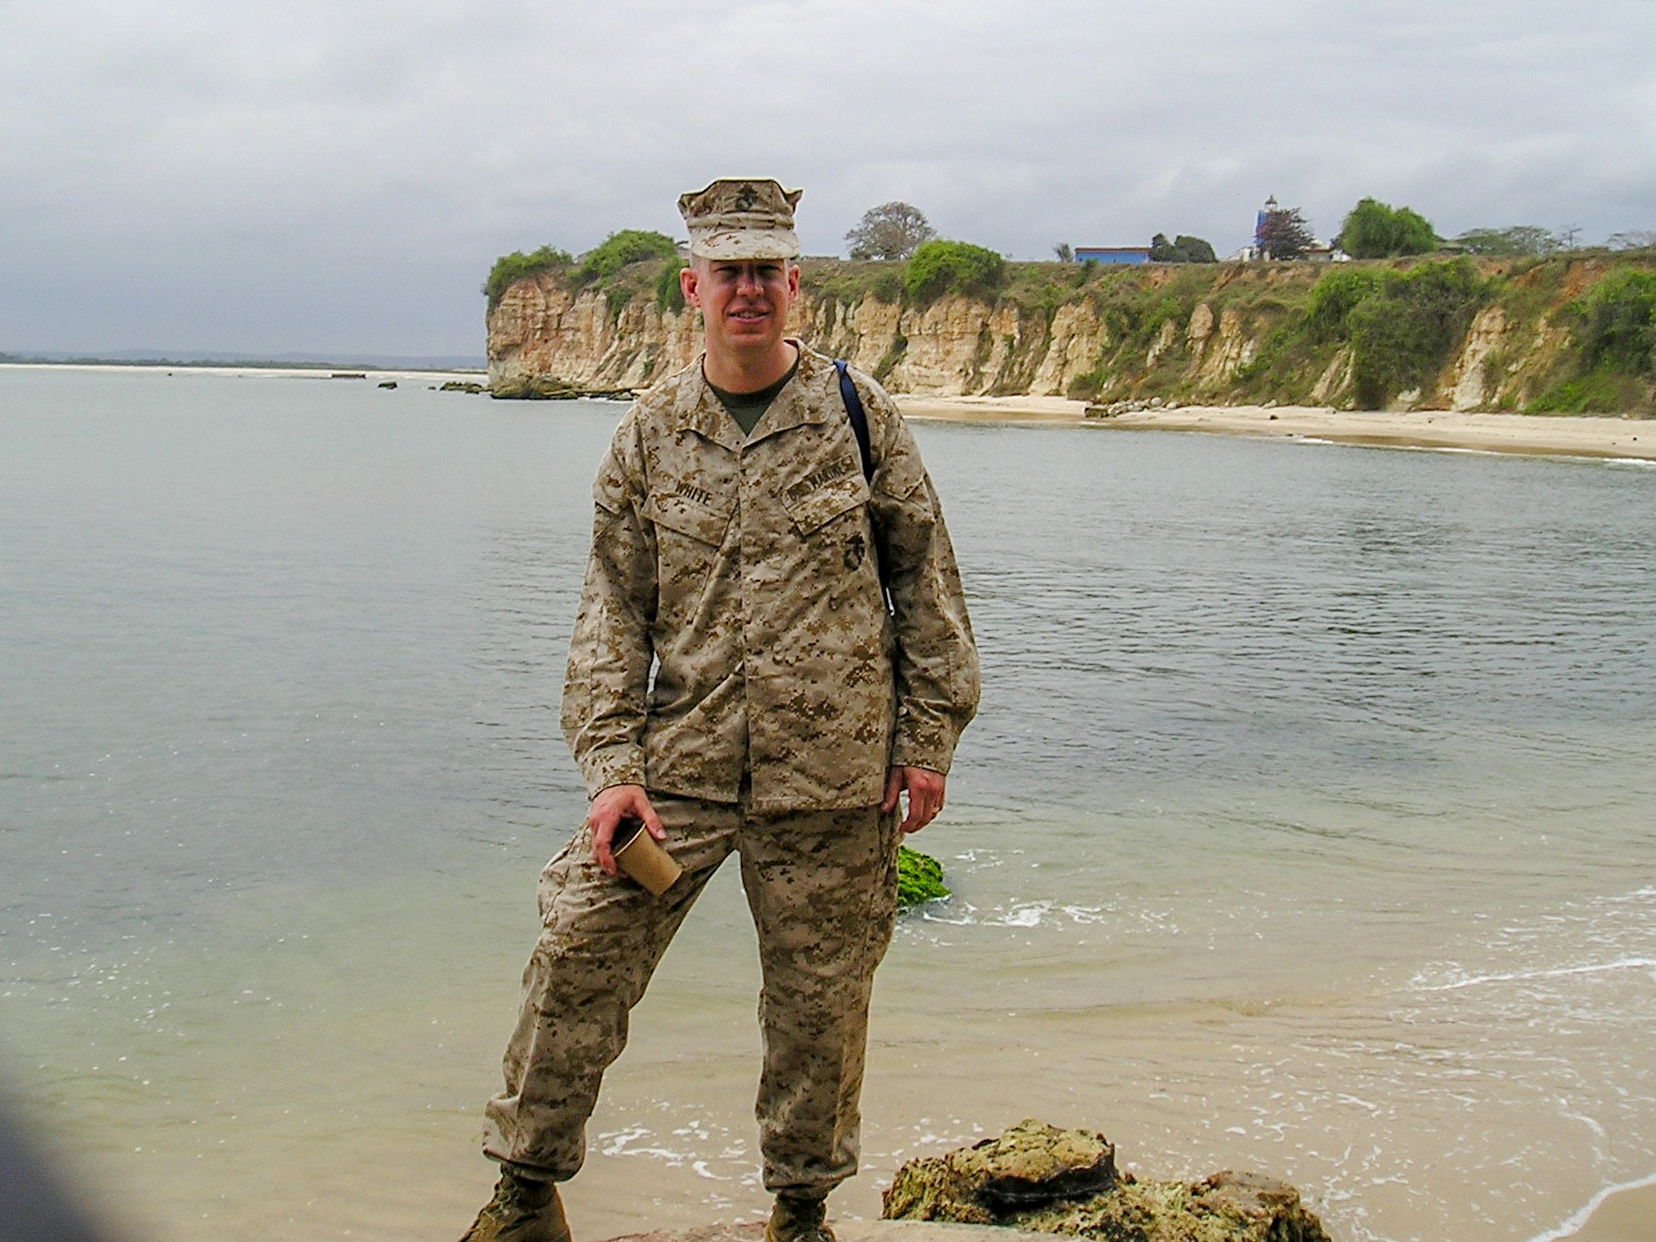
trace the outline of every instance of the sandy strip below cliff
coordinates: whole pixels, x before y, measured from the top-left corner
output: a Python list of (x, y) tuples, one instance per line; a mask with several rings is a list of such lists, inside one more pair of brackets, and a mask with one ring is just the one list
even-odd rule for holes
[(1086, 418), (1086, 403), (1055, 397), (942, 397), (899, 394), (895, 397), (902, 412), (911, 418), (969, 422), (1089, 426), (1110, 430), (1170, 430), (1396, 447), (1610, 458), (1634, 458), (1656, 461), (1656, 422), (1612, 417), (1569, 417), (1437, 411), (1397, 412), (1350, 412), (1321, 407), (1184, 407), (1127, 413), (1108, 418)]

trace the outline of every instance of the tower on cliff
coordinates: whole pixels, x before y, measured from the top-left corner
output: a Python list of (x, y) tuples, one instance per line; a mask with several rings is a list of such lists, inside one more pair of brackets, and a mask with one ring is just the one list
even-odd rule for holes
[(1265, 245), (1265, 236), (1266, 222), (1271, 215), (1279, 210), (1278, 202), (1272, 194), (1259, 210), (1256, 216), (1256, 225), (1254, 237), (1254, 252), (1256, 258), (1269, 258)]

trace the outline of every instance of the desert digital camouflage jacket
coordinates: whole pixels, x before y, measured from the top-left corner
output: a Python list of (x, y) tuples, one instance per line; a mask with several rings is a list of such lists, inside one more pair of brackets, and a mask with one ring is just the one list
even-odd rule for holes
[[(592, 549), (572, 638), (561, 723), (591, 794), (614, 784), (639, 783), (656, 792), (735, 802), (746, 771), (757, 810), (829, 809), (878, 803), (890, 762), (947, 772), (958, 736), (975, 711), (979, 688), (977, 658), (959, 575), (938, 500), (912, 437), (889, 397), (868, 377), (852, 372), (866, 410), (876, 471), (866, 481), (831, 359), (802, 347), (798, 370), (746, 439), (703, 380), (700, 360), (642, 396), (624, 417), (597, 475)], [(881, 603), (880, 563), (888, 567), (893, 614)]]

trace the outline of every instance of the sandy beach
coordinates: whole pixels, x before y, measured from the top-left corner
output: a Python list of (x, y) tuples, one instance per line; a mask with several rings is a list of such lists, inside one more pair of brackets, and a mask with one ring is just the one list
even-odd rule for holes
[(898, 406), (910, 418), (970, 422), (1087, 426), (1108, 430), (1166, 430), (1388, 447), (1656, 461), (1656, 424), (1644, 420), (1599, 416), (1568, 417), (1440, 411), (1394, 412), (1339, 411), (1326, 407), (1185, 407), (1129, 412), (1106, 418), (1086, 417), (1087, 403), (1058, 397), (948, 397), (896, 395)]

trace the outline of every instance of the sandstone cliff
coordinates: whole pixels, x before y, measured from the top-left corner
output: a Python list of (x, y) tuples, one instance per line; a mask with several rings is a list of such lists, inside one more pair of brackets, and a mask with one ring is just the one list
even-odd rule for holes
[[(1636, 321), (1641, 297), (1656, 296), (1656, 259), (1600, 255), (1537, 260), (1427, 261), (1339, 265), (1289, 264), (1159, 265), (1098, 271), (1057, 264), (1011, 264), (1007, 285), (991, 297), (950, 294), (919, 305), (904, 299), (898, 265), (809, 262), (790, 329), (820, 350), (849, 359), (897, 392), (934, 395), (1063, 395), (1101, 401), (1153, 397), (1218, 404), (1261, 401), (1355, 407), (1652, 412), (1654, 361), (1607, 365), (1593, 353), (1591, 312), (1606, 288), (1628, 285)], [(572, 289), (567, 272), (554, 269), (521, 280), (507, 289), (486, 319), (490, 386), (504, 396), (544, 382), (601, 390), (640, 389), (687, 364), (700, 348), (697, 315), (655, 292), (664, 286), (647, 273), (628, 287)]]

